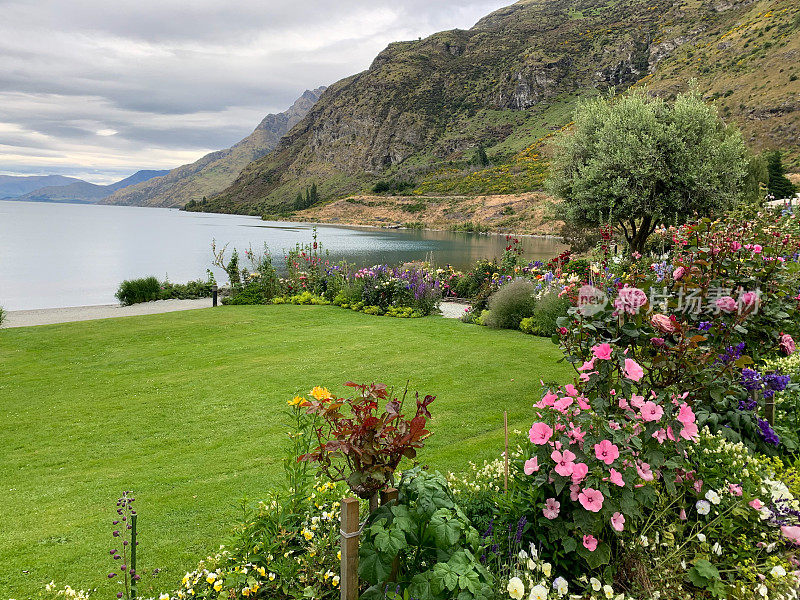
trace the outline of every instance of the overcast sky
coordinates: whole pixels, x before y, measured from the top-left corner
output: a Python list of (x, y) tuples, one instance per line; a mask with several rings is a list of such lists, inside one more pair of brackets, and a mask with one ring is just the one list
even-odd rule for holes
[(210, 151), (227, 147), (249, 134), (266, 114), (285, 110), (305, 89), (326, 85), (367, 68), (376, 54), (392, 41), (413, 39), (446, 29), (471, 27), (478, 19), (513, 0), (154, 0), (0, 0), (0, 174), (65, 174), (100, 183), (110, 183), (142, 168), (165, 169), (191, 162)]

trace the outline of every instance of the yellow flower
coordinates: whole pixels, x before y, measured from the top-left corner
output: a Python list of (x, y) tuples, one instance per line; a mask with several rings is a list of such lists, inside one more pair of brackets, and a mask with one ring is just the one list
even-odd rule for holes
[(257, 570), (260, 576), (264, 577), (266, 576), (266, 572), (264, 568), (262, 567), (258, 567)]
[(288, 401), (287, 402), (288, 406), (295, 406), (300, 404), (305, 401), (305, 398), (299, 396), (295, 396), (292, 400)]
[(223, 586), (222, 581), (217, 581), (214, 585), (214, 590), (218, 592), (221, 591), (221, 590)]
[(318, 400), (323, 400), (332, 398), (331, 394), (327, 388), (317, 386), (311, 391), (311, 395)]
[(268, 578), (270, 581), (274, 581), (276, 577), (276, 574), (272, 572), (270, 572), (268, 576)]
[(340, 550), (337, 554), (337, 559), (340, 560), (341, 560), (341, 552)]
[(306, 528), (302, 529), (302, 534), (307, 541), (309, 541), (314, 537), (314, 533)]
[(207, 583), (212, 584), (213, 584), (216, 579), (216, 575), (214, 573), (210, 573), (207, 577), (206, 579)]
[(338, 586), (339, 585), (340, 577), (337, 575), (335, 575), (332, 579), (332, 583), (334, 587)]

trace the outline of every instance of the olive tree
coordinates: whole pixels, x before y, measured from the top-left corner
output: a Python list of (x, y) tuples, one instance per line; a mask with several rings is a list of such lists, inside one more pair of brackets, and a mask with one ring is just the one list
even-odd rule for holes
[(637, 92), (620, 97), (603, 97), (584, 102), (576, 112), (573, 129), (558, 137), (549, 185), (552, 192), (564, 199), (565, 218), (579, 224), (594, 225), (610, 222), (620, 227), (633, 251), (641, 251), (648, 237), (660, 223), (677, 224), (696, 214), (704, 216), (737, 202), (743, 193), (747, 164), (747, 152), (738, 130), (723, 123), (712, 106), (705, 104), (696, 92), (679, 95), (673, 104)]

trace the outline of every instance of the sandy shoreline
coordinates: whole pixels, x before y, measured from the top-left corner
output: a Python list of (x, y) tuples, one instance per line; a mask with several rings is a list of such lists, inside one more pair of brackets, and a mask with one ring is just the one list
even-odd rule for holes
[[(179, 311), (208, 308), (212, 307), (212, 300), (208, 298), (192, 300), (166, 300), (137, 304), (131, 306), (111, 305), (103, 305), (30, 310), (8, 311), (6, 320), (1, 328), (13, 328), (113, 318), (157, 314)], [(441, 306), (442, 316), (446, 318), (460, 318), (468, 305), (454, 302), (443, 302)]]
[(165, 313), (178, 311), (208, 308), (212, 306), (211, 298), (190, 300), (166, 300), (137, 304), (131, 306), (111, 305), (104, 305), (28, 310), (8, 311), (7, 318), (1, 327), (6, 328), (22, 327), (91, 320)]

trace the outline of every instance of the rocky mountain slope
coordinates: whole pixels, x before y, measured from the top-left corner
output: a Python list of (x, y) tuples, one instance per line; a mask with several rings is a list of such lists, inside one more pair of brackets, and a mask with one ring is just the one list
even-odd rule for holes
[(68, 185), (74, 183), (82, 181), (76, 178), (57, 175), (37, 176), (20, 176), (0, 175), (0, 199), (16, 198), (43, 187)]
[(115, 183), (107, 185), (98, 185), (79, 180), (67, 185), (62, 185), (46, 187), (35, 190), (18, 198), (19, 200), (49, 202), (68, 202), (97, 203), (108, 197), (115, 192), (168, 173), (168, 171), (146, 170), (140, 170), (132, 175)]
[(172, 169), (162, 177), (123, 190), (105, 199), (102, 203), (111, 204), (170, 207), (181, 206), (192, 200), (199, 202), (226, 188), (246, 165), (270, 152), (277, 144), (279, 139), (307, 114), (325, 89), (321, 87), (314, 90), (307, 90), (286, 112), (267, 115), (249, 136), (230, 148), (211, 153), (191, 164)]
[(800, 156), (798, 133), (800, 94), (800, 5), (792, 0), (524, 0), (486, 16), (471, 29), (442, 32), (419, 41), (393, 43), (378, 55), (368, 70), (331, 85), (307, 116), (284, 137), (272, 153), (248, 165), (228, 188), (215, 197), (202, 210), (256, 214), (279, 214), (291, 211), (294, 197), (315, 182), (324, 201), (370, 191), (380, 181), (384, 189), (430, 195), (468, 195), (517, 193), (540, 189), (547, 172), (547, 147), (553, 133), (568, 123), (579, 99), (614, 87), (620, 91), (635, 85), (648, 85), (649, 91), (671, 97), (695, 77), (702, 92), (719, 106), (722, 116), (740, 124), (753, 148), (778, 147), (789, 150), (789, 163), (796, 165)]

